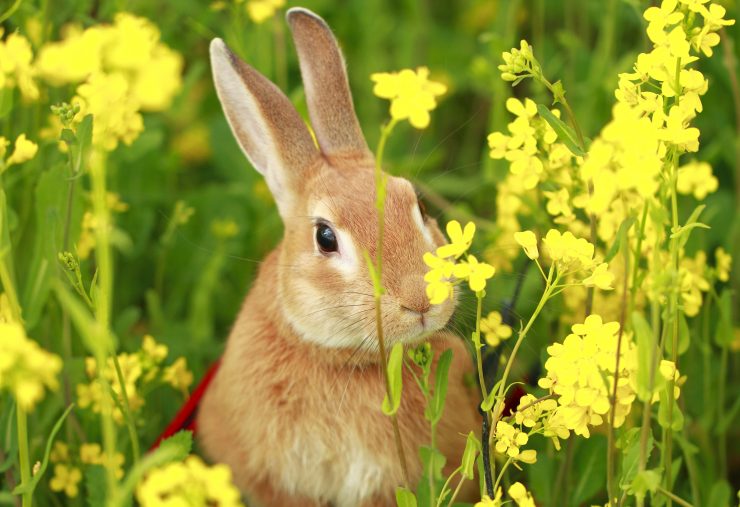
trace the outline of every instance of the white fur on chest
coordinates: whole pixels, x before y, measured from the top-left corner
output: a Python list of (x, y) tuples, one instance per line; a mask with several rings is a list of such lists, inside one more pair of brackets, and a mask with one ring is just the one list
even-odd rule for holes
[(383, 469), (379, 461), (362, 444), (359, 438), (351, 438), (349, 434), (337, 432), (331, 441), (322, 440), (318, 435), (295, 434), (293, 444), (286, 452), (285, 466), (281, 471), (281, 485), (286, 491), (318, 500), (331, 502), (334, 507), (355, 507), (379, 491), (383, 481)]

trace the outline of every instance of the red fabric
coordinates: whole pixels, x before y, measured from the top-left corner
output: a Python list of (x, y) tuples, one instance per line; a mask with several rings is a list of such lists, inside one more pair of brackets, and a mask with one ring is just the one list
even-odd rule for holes
[(199, 384), (192, 393), (184, 405), (178, 412), (166, 428), (149, 449), (151, 451), (157, 448), (163, 440), (182, 430), (189, 430), (196, 433), (196, 417), (200, 402), (206, 390), (218, 369), (220, 365), (220, 358), (210, 367)]

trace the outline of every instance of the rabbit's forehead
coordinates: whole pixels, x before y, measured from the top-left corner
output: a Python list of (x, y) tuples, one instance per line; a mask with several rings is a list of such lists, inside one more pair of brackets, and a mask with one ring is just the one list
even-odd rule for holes
[[(348, 173), (334, 172), (320, 176), (314, 184), (308, 203), (308, 211), (311, 216), (323, 218), (340, 227), (344, 227), (356, 233), (376, 231), (376, 206), (375, 177), (373, 172), (362, 170)], [(412, 212), (418, 207), (416, 194), (412, 184), (404, 178), (389, 176), (386, 182), (386, 204), (385, 208), (386, 220), (392, 224), (412, 224), (416, 221)]]

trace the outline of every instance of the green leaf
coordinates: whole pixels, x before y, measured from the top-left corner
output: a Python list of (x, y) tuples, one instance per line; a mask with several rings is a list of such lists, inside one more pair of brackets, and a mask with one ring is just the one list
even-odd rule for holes
[(630, 487), (629, 492), (638, 498), (642, 498), (644, 499), (648, 492), (655, 493), (660, 485), (662, 476), (662, 470), (658, 469), (654, 469), (650, 470), (646, 470), (637, 473)]
[[(623, 457), (622, 466), (622, 470), (619, 483), (622, 490), (628, 490), (635, 478), (639, 469), (640, 449), (640, 428), (632, 428), (626, 432), (620, 439), (618, 447), (622, 450)], [(649, 429), (648, 438), (646, 445), (646, 461), (649, 459), (654, 447), (654, 439), (651, 431)]]
[(465, 477), (470, 480), (474, 479), (475, 465), (475, 460), (481, 446), (473, 431), (468, 434), (464, 451), (461, 462), (461, 474)]
[(671, 239), (678, 238), (679, 240), (679, 249), (683, 248), (688, 240), (692, 230), (697, 227), (709, 229), (709, 226), (697, 222), (700, 215), (706, 206), (702, 204), (696, 207), (683, 226), (679, 226), (678, 230), (672, 230)]
[(74, 406), (74, 404), (70, 404), (67, 408), (57, 420), (47, 440), (43, 459), (39, 469), (33, 476), (28, 484), (20, 484), (13, 490), (13, 494), (20, 495), (29, 492), (32, 494), (38, 483), (42, 477), (48, 466), (51, 451), (54, 440), (61, 428), (66, 418)]
[(645, 319), (640, 313), (634, 312), (632, 315), (632, 324), (636, 336), (638, 357), (638, 364), (636, 380), (638, 398), (642, 401), (649, 401), (652, 397), (652, 393), (650, 389), (650, 381), (651, 359), (654, 338), (651, 327)]
[(425, 413), (426, 418), (434, 425), (441, 419), (444, 408), (446, 398), (448, 383), (448, 374), (451, 363), (453, 357), (453, 353), (451, 349), (447, 349), (440, 357), (437, 366), (435, 376), (435, 387), (429, 404)]
[(417, 501), (416, 497), (413, 492), (405, 488), (401, 487), (396, 487), (396, 501), (398, 507), (417, 507)]
[(101, 331), (97, 323), (86, 306), (65, 287), (62, 283), (57, 280), (54, 284), (54, 289), (61, 304), (67, 311), (78, 330), (85, 346), (94, 356), (102, 346), (106, 350), (113, 350), (114, 339), (108, 331)]
[(382, 404), (382, 411), (389, 416), (394, 415), (397, 411), (400, 405), (402, 389), (402, 375), (403, 353), (403, 347), (401, 343), (397, 341), (392, 348), (388, 362), (388, 372), (391, 394), (392, 399), (389, 400), (387, 393)]
[(88, 507), (105, 507), (106, 505), (107, 489), (105, 468), (100, 465), (89, 466), (86, 473), (85, 481), (87, 492), (87, 503)]
[(178, 461), (182, 460), (189, 455), (192, 449), (193, 439), (193, 435), (191, 431), (182, 430), (161, 442), (159, 448), (160, 449), (164, 448), (171, 457), (171, 461)]
[(72, 156), (72, 170), (73, 174), (78, 174), (81, 170), (92, 142), (93, 120), (93, 116), (88, 113), (83, 119), (78, 126), (74, 139), (74, 143), (69, 143), (64, 137), (65, 131), (62, 132), (62, 138), (67, 142), (70, 147), (70, 152)]
[(734, 339), (734, 334), (732, 320), (732, 295), (731, 290), (728, 288), (723, 290), (719, 298), (718, 307), (720, 315), (718, 324), (715, 332), (714, 339), (715, 343), (720, 347), (724, 348), (730, 346)]
[(584, 504), (597, 493), (604, 488), (606, 477), (606, 464), (604, 458), (606, 454), (607, 441), (605, 437), (601, 435), (595, 435), (590, 438), (581, 442), (576, 451), (574, 461), (574, 472), (573, 477), (577, 479), (569, 502), (574, 505), (580, 505)]
[(709, 500), (706, 506), (713, 506), (722, 507), (731, 505), (730, 503), (732, 495), (732, 490), (730, 484), (726, 481), (721, 479), (716, 481), (715, 481), (709, 493)]
[(629, 230), (635, 222), (635, 218), (630, 216), (625, 219), (621, 224), (618, 230), (615, 241), (611, 246), (605, 257), (604, 262), (610, 262), (617, 254), (620, 250), (621, 246), (624, 242), (627, 236)]
[(541, 117), (546, 120), (556, 133), (558, 137), (558, 139), (566, 145), (574, 155), (581, 157), (585, 156), (585, 152), (581, 148), (576, 140), (576, 136), (572, 129), (556, 116), (545, 106), (541, 104), (537, 104), (537, 110)]
[(670, 428), (674, 431), (680, 431), (683, 427), (684, 421), (684, 417), (677, 402), (669, 395), (670, 382), (666, 382), (660, 393), (660, 402), (658, 412), (658, 423), (664, 428)]
[[(678, 355), (682, 355), (688, 350), (690, 343), (690, 329), (684, 313), (680, 312), (678, 316), (679, 320), (678, 333), (678, 344), (677, 351)], [(671, 338), (666, 340), (665, 345), (669, 358), (673, 353), (673, 340)]]

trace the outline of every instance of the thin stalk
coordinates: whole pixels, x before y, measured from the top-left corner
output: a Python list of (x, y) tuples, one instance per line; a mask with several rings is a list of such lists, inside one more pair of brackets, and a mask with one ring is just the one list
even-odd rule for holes
[(444, 493), (448, 488), (452, 480), (456, 474), (460, 472), (462, 468), (458, 467), (455, 471), (452, 472), (443, 485), (436, 503), (436, 507), (441, 507), (442, 501), (442, 497)]
[[(98, 288), (96, 292), (95, 316), (100, 333), (108, 334), (110, 326), (110, 304), (113, 286), (112, 257), (110, 241), (110, 213), (107, 205), (105, 163), (105, 155), (101, 152), (96, 152), (91, 155), (90, 172), (92, 188), (94, 213), (97, 221), (97, 226), (95, 230), (96, 240), (95, 254), (98, 268), (97, 275)], [(116, 448), (116, 433), (112, 415), (112, 399), (108, 396), (102, 396), (101, 425), (104, 451), (107, 461), (105, 468), (107, 489), (111, 497), (117, 497), (118, 491), (118, 483), (113, 465)], [(109, 351), (106, 346), (98, 346), (95, 352), (99, 380), (104, 387), (107, 383), (104, 374), (105, 367)]]
[(451, 507), (454, 503), (454, 502), (458, 495), (465, 480), (465, 476), (462, 476), (458, 482), (458, 483), (452, 495), (449, 504), (448, 502), (448, 507)]
[(124, 376), (118, 358), (116, 354), (112, 354), (112, 358), (118, 381), (122, 391), (122, 403), (121, 403), (126, 424), (131, 442), (133, 459), (134, 464), (138, 463), (140, 459), (140, 448), (136, 432), (135, 424), (132, 413), (126, 387)]
[[(382, 322), (381, 299), (384, 292), (382, 285), (382, 254), (384, 233), (385, 189), (386, 178), (382, 170), (382, 162), (386, 143), (396, 123), (394, 118), (382, 128), (376, 155), (375, 174), (376, 200), (376, 209), (378, 217), (378, 229), (375, 265), (376, 282), (374, 286), (374, 291), (376, 322), (376, 328), (379, 346), (380, 363), (386, 386), (386, 393), (389, 400), (393, 399), (390, 379), (387, 367), (387, 355)], [(390, 416), (393, 428), (395, 445), (403, 473), (406, 486), (410, 483), (406, 459), (396, 413)]]
[(554, 263), (550, 268), (548, 275), (547, 284), (546, 288), (535, 310), (524, 328), (520, 333), (507, 362), (499, 387), (498, 399), (493, 412), (493, 419), (491, 427), (494, 432), (498, 420), (503, 409), (503, 396), (506, 386), (506, 382), (517, 353), (525, 337), (544, 306), (550, 297), (552, 291), (555, 284), (552, 281), (554, 273)]
[(636, 294), (639, 287), (637, 282), (640, 266), (638, 261), (641, 255), (642, 245), (649, 207), (649, 203), (647, 201), (644, 205), (638, 233), (636, 247), (634, 253), (635, 260), (632, 272), (632, 280), (630, 289), (629, 314), (631, 314), (634, 309)]
[[(728, 346), (724, 345), (721, 351), (720, 366), (718, 384), (718, 416), (717, 421), (719, 425), (722, 425), (724, 420), (725, 394), (725, 381), (730, 381), (727, 379), (728, 359)], [(725, 429), (718, 433), (718, 447), (719, 475), (721, 478), (728, 479), (727, 474), (727, 440), (726, 436), (727, 430)]]
[[(27, 415), (25, 411), (18, 403), (16, 407), (17, 421), (17, 430), (19, 453), (19, 465), (21, 476), (21, 485), (29, 485), (31, 478), (31, 467), (29, 453), (27, 419)], [(22, 507), (32, 507), (32, 491), (25, 491), (22, 496)]]
[(677, 496), (664, 488), (659, 486), (657, 491), (659, 492), (667, 497), (670, 501), (674, 501), (683, 507), (694, 507), (690, 503)]
[(480, 338), (480, 326), (482, 314), (482, 306), (483, 294), (481, 290), (480, 292), (476, 292), (477, 303), (476, 314), (476, 321), (475, 338), (474, 342), (476, 358), (478, 377), (482, 394), (484, 400), (488, 397), (488, 393), (484, 376), (482, 360), (482, 348)]
[(609, 422), (607, 429), (607, 490), (609, 498), (609, 506), (616, 507), (616, 501), (614, 479), (615, 458), (614, 437), (614, 429), (619, 373), (620, 369), (621, 349), (623, 334), (626, 318), (629, 263), (630, 254), (628, 245), (623, 245), (625, 267), (624, 265), (624, 276), (622, 292), (622, 300), (620, 318), (620, 326), (617, 343), (614, 378), (614, 384), (611, 399), (611, 408)]
[(501, 471), (500, 471), (493, 488), (495, 495), (495, 493), (498, 489), (500, 482), (501, 481), (506, 470), (511, 463), (512, 462), (512, 458), (508, 458), (504, 465), (502, 467)]

